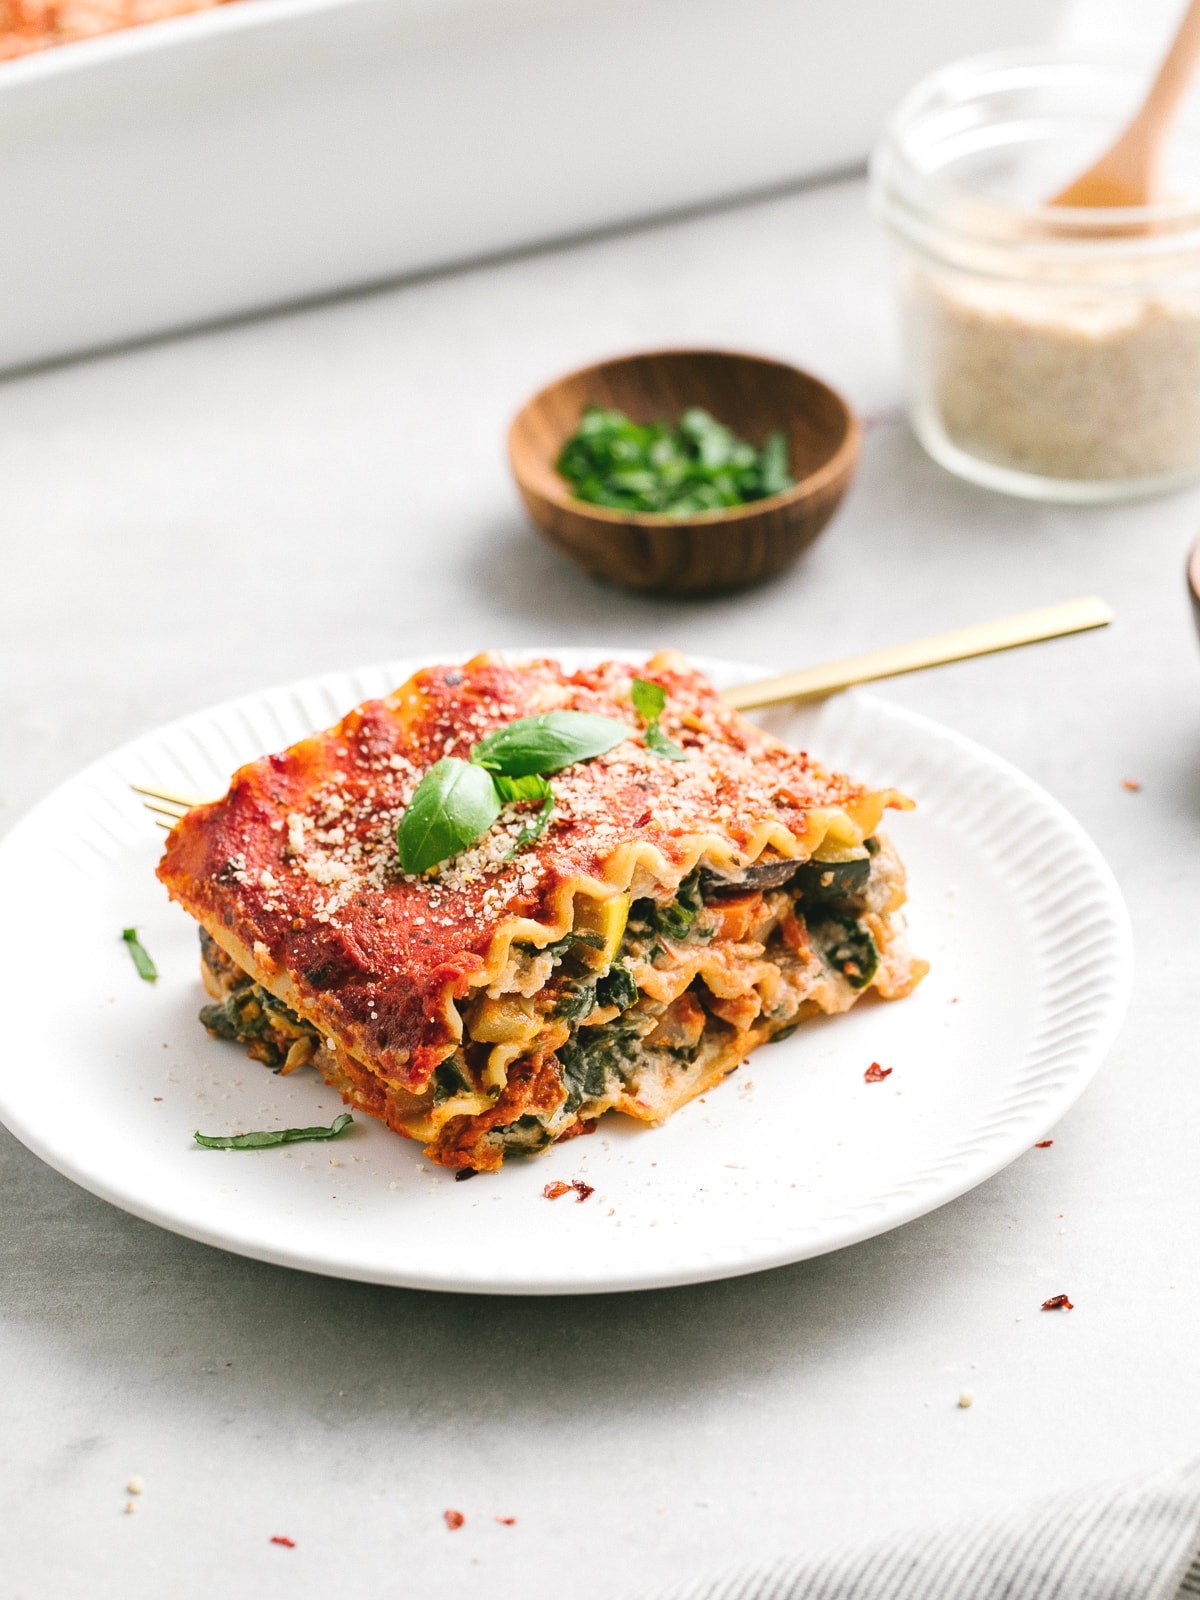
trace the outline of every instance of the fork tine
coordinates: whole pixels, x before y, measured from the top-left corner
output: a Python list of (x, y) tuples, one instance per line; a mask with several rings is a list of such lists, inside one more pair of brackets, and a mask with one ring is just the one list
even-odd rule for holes
[(166, 802), (181, 807), (186, 811), (203, 802), (202, 797), (156, 787), (131, 783), (130, 787), (136, 792), (152, 799)]
[(143, 802), (145, 809), (165, 817), (169, 817), (174, 821), (180, 820), (188, 814), (189, 808), (174, 804), (162, 803), (151, 800), (147, 800)]

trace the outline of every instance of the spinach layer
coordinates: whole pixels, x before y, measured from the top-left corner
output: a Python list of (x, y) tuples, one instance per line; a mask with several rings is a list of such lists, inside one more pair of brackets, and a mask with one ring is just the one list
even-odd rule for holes
[(317, 1030), (259, 985), (251, 983), (232, 992), (222, 1000), (203, 1007), (199, 1014), (200, 1023), (214, 1036), (224, 1040), (254, 1044), (253, 1056), (277, 1071), (285, 1062), (289, 1049), (296, 1039), (306, 1035), (318, 1039)]

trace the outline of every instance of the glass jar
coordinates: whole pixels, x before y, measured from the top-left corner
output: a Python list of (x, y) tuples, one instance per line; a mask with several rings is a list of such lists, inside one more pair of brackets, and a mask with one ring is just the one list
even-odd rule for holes
[(1008, 493), (1060, 501), (1104, 501), (1175, 488), (1200, 476), (1200, 132), (1193, 105), (1174, 135), (1163, 176), (1163, 202), (1143, 208), (1101, 209), (1053, 207), (1045, 202), (1090, 165), (1130, 119), (1152, 78), (1153, 62), (1091, 59), (1043, 50), (1001, 53), (951, 65), (918, 84), (895, 112), (871, 161), (872, 198), (893, 239), (908, 366), (911, 426), (933, 459), (965, 478)]

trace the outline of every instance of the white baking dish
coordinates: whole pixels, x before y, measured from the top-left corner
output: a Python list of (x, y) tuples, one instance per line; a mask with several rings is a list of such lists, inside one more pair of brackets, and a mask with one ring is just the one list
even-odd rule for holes
[(864, 158), (890, 106), (921, 73), (958, 54), (1046, 36), (1059, 7), (1035, 0), (723, 0), (240, 0), (214, 10), (62, 47), (0, 65), (0, 367), (8, 368), (439, 266), (845, 167)]

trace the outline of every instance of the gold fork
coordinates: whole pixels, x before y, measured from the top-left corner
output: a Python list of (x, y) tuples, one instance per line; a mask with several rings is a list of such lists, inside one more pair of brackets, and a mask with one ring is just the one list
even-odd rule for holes
[[(130, 787), (137, 793), (147, 797), (144, 802), (145, 808), (155, 814), (159, 826), (169, 831), (171, 827), (194, 807), (205, 802), (202, 797), (160, 788), (131, 783)], [(162, 820), (169, 817), (170, 821)]]
[[(776, 678), (735, 686), (723, 692), (722, 700), (740, 711), (786, 702), (820, 699), (851, 686), (1101, 627), (1113, 621), (1113, 611), (1101, 598), (1092, 596), (914, 641), (904, 645), (888, 647)], [(203, 798), (155, 787), (134, 784), (130, 786), (146, 798), (146, 808), (158, 814), (159, 826), (168, 829)]]

